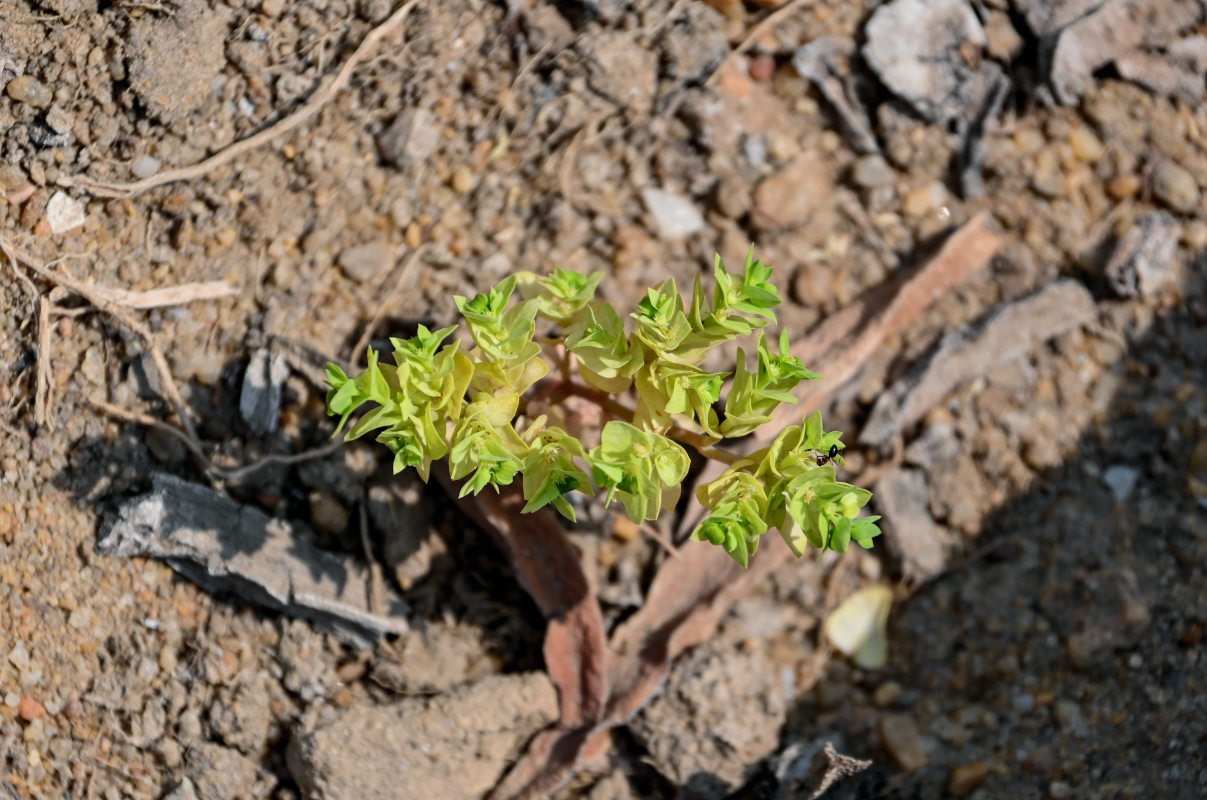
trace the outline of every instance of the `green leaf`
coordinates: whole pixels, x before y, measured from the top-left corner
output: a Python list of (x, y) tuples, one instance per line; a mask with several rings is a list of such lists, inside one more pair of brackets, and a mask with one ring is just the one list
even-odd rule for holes
[(716, 480), (699, 488), (696, 493), (703, 506), (712, 512), (693, 533), (692, 539), (720, 544), (730, 556), (743, 567), (747, 566), (749, 555), (757, 551), (759, 539), (770, 528), (766, 519), (769, 509), (768, 499), (762, 482), (742, 469), (731, 467)]
[(660, 356), (673, 353), (676, 349), (691, 332), (691, 327), (684, 312), (682, 300), (678, 293), (674, 280), (666, 281), (658, 287), (648, 290), (646, 296), (638, 303), (637, 310), (632, 316), (637, 322), (636, 336), (641, 343)]
[(657, 518), (664, 503), (672, 502), (678, 497), (679, 485), (686, 476), (690, 463), (687, 454), (679, 444), (655, 432), (644, 431), (624, 421), (612, 420), (605, 425), (601, 435), (601, 443), (586, 455), (597, 485), (606, 491), (605, 499), (608, 504), (618, 495), (634, 522)]
[(539, 303), (539, 315), (559, 325), (567, 326), (579, 310), (585, 307), (593, 298), (597, 287), (605, 274), (601, 271), (587, 275), (557, 267), (551, 275), (539, 276), (531, 272), (522, 272), (517, 274), (518, 287), (522, 297), (526, 299), (537, 299)]
[(666, 361), (659, 361), (648, 365), (637, 373), (635, 383), (640, 400), (635, 422), (660, 431), (665, 431), (671, 423), (671, 415), (681, 415), (689, 421), (684, 427), (691, 429), (696, 427), (714, 438), (721, 438), (716, 429), (718, 416), (712, 406), (719, 398), (726, 373), (710, 373), (693, 366)]
[(590, 385), (610, 393), (619, 393), (628, 389), (632, 381), (632, 376), (641, 365), (640, 353), (632, 348), (624, 330), (624, 321), (611, 306), (600, 301), (592, 301), (578, 312), (568, 327), (565, 342), (567, 349), (576, 356), (584, 379)]
[(586, 459), (586, 454), (581, 444), (560, 428), (545, 428), (536, 435), (523, 462), (523, 491), (527, 502), (523, 509), (525, 513), (534, 511), (552, 502), (565, 515), (573, 521), (575, 517), (572, 507), (566, 502), (559, 502), (567, 492), (579, 490), (589, 494), (593, 493), (588, 475), (578, 465), (575, 459)]

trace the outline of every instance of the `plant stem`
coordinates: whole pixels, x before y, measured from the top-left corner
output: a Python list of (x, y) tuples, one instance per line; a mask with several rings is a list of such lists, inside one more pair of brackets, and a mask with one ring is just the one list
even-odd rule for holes
[[(555, 387), (550, 387), (569, 395), (574, 395), (593, 402), (618, 419), (631, 423), (635, 415), (635, 411), (601, 390), (571, 381), (563, 381)], [(691, 446), (704, 457), (727, 464), (734, 464), (746, 456), (716, 447), (708, 437), (672, 425), (666, 436)]]

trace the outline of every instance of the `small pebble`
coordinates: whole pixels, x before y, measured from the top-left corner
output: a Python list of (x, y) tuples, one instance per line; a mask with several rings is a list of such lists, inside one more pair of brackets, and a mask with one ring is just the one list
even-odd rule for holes
[(894, 703), (903, 694), (903, 687), (895, 681), (887, 681), (878, 686), (874, 692), (872, 698), (875, 705), (880, 708), (884, 708)]
[(879, 722), (879, 730), (883, 743), (896, 764), (902, 771), (911, 772), (925, 765), (928, 759), (922, 744), (918, 729), (913, 719), (908, 716), (900, 714), (882, 716)]
[(99, 344), (86, 350), (81, 361), (79, 374), (89, 383), (99, 387), (105, 380), (105, 361), (103, 349)]
[(38, 109), (44, 108), (50, 105), (53, 99), (52, 93), (45, 85), (28, 75), (21, 75), (12, 79), (7, 86), (7, 92), (10, 98), (17, 101)]
[(46, 708), (39, 702), (29, 697), (24, 697), (19, 701), (18, 710), (18, 714), (22, 720), (29, 722), (44, 716), (47, 714)]
[(1012, 139), (1016, 149), (1020, 155), (1026, 156), (1035, 154), (1044, 146), (1046, 142), (1042, 133), (1034, 128), (1022, 128), (1014, 133)]
[(1109, 489), (1117, 502), (1125, 502), (1131, 495), (1139, 477), (1139, 470), (1126, 465), (1112, 465), (1103, 472), (1102, 479)]
[(941, 181), (932, 181), (909, 192), (904, 198), (903, 209), (908, 216), (915, 217), (921, 217), (943, 206), (948, 201), (948, 193)]
[(1022, 37), (1014, 27), (1008, 15), (1000, 11), (989, 11), (983, 27), (986, 40), (986, 52), (991, 58), (1008, 64), (1021, 51), (1025, 44)]
[(1106, 188), (1109, 195), (1116, 200), (1121, 200), (1135, 196), (1139, 191), (1142, 184), (1141, 179), (1137, 175), (1130, 173), (1126, 173), (1115, 176), (1108, 182)]
[(139, 179), (145, 179), (149, 178), (157, 173), (162, 165), (160, 160), (148, 155), (141, 155), (135, 159), (131, 164), (131, 170), (134, 176)]
[(28, 669), (30, 662), (30, 658), (24, 642), (19, 641), (10, 652), (8, 656), (8, 660), (18, 671), (23, 672)]
[(892, 185), (896, 179), (896, 174), (882, 156), (873, 154), (862, 157), (856, 160), (852, 169), (852, 179), (856, 185), (866, 188), (874, 188)]
[(680, 239), (698, 232), (705, 227), (705, 222), (698, 208), (689, 200), (679, 195), (661, 189), (647, 188), (641, 191), (641, 198), (651, 217), (655, 233), (664, 240)]
[(367, 282), (372, 280), (389, 267), (392, 257), (392, 252), (388, 243), (383, 241), (376, 241), (348, 248), (339, 254), (338, 263), (343, 272), (357, 282)]
[(462, 165), (455, 170), (452, 176), (450, 183), (453, 190), (459, 194), (468, 194), (476, 187), (477, 183), (476, 177), (468, 166)]
[(181, 763), (182, 751), (180, 745), (173, 738), (165, 737), (159, 742), (159, 750), (166, 766), (172, 769)]
[(57, 235), (83, 225), (85, 221), (85, 211), (83, 203), (60, 190), (52, 196), (46, 208), (46, 217), (52, 233)]
[(0, 165), (0, 189), (10, 193), (29, 184), (29, 180), (25, 174), (18, 166), (10, 164)]
[(309, 501), (311, 522), (318, 531), (333, 535), (342, 534), (348, 527), (348, 513), (341, 503), (330, 493), (324, 491), (314, 490), (309, 495)]
[(1105, 148), (1101, 140), (1087, 127), (1079, 126), (1071, 131), (1068, 138), (1069, 143), (1075, 157), (1082, 162), (1093, 163), (1099, 160), (1104, 153)]
[(1072, 787), (1068, 783), (1061, 781), (1054, 781), (1049, 786), (1048, 795), (1051, 800), (1066, 800), (1072, 796)]
[(57, 105), (52, 105), (47, 111), (45, 115), (45, 119), (47, 126), (57, 134), (61, 136), (66, 136), (72, 130), (74, 123), (73, 117)]
[(411, 222), (406, 228), (404, 236), (406, 243), (409, 247), (416, 248), (423, 242), (423, 232), (421, 226), (415, 222)]
[(1197, 210), (1199, 203), (1199, 189), (1193, 176), (1186, 170), (1171, 161), (1161, 160), (1152, 172), (1152, 184), (1154, 195), (1163, 203), (1174, 211), (1189, 214)]
[(751, 78), (756, 81), (765, 81), (770, 80), (774, 73), (775, 69), (775, 62), (774, 58), (766, 54), (760, 54), (751, 59), (749, 66), (749, 73)]
[(1060, 164), (1059, 155), (1055, 147), (1046, 147), (1039, 152), (1035, 159), (1035, 166), (1031, 181), (1033, 188), (1039, 193), (1050, 198), (1057, 198), (1063, 195), (1065, 188), (1064, 176)]
[(85, 607), (79, 607), (70, 613), (68, 620), (69, 627), (79, 630), (86, 630), (92, 627), (93, 623), (93, 616), (90, 610)]
[(990, 764), (983, 761), (978, 761), (957, 767), (951, 772), (948, 783), (948, 794), (955, 797), (965, 797), (983, 783), (990, 771)]

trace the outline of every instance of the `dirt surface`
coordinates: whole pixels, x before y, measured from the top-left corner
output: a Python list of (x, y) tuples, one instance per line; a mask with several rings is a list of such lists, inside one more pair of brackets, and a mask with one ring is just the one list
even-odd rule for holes
[[(825, 412), (828, 425), (847, 432), (847, 473), (895, 481), (885, 522), (926, 534), (912, 549), (789, 564), (733, 609), (715, 638), (683, 659), (660, 696), (555, 795), (564, 798), (767, 798), (788, 755), (820, 741), (875, 763), (852, 797), (1200, 798), (1207, 783), (1207, 210), (1207, 106), (1187, 100), (1204, 87), (1193, 35), (1207, 33), (1202, 4), (1169, 2), (1126, 42), (1139, 54), (1125, 63), (1071, 49), (1098, 21), (1082, 7), (1073, 25), (1040, 2), (943, 3), (960, 23), (914, 52), (860, 51), (909, 25), (871, 24), (875, 4), (682, 2), (419, 3), (320, 110), (288, 134), (189, 178), (120, 198), (67, 185), (73, 177), (130, 182), (196, 163), (303, 107), (394, 8), (387, 2), (8, 0), (0, 9), (0, 238), (80, 283), (135, 291), (224, 279), (234, 296), (123, 314), (145, 324), (167, 361), (212, 472), (207, 477), (177, 435), (100, 410), (97, 402), (183, 427), (145, 338), (115, 315), (4, 258), (0, 293), (0, 796), (96, 798), (368, 797), (351, 788), (377, 727), (423, 723), (432, 743), (397, 797), (479, 797), (554, 711), (541, 671), (542, 620), (493, 545), (433, 486), (391, 477), (385, 450), (353, 445), (310, 460), (231, 469), (324, 446), (334, 427), (323, 411), (322, 364), (345, 358), (377, 312), (376, 338), (454, 320), (453, 296), (487, 288), (514, 270), (605, 270), (602, 295), (626, 308), (654, 281), (709, 275), (715, 251), (734, 267), (753, 243), (787, 295), (780, 319), (794, 337), (923, 258), (946, 230), (986, 210), (1007, 237), (994, 262), (879, 350)], [(161, 471), (209, 484), (273, 517), (307, 522), (316, 546), (354, 560), (371, 553), (407, 606), (409, 632), (366, 648), (227, 594), (210, 595), (159, 561), (94, 553), (103, 522)], [(1027, 340), (1027, 351), (960, 381), (907, 425), (861, 445), (860, 433), (880, 396), (927, 364), (953, 330), (974, 342), (987, 315), (1067, 278), (1089, 291), (1094, 310), (1086, 323)], [(662, 548), (593, 506), (573, 535), (611, 627), (639, 607)], [(865, 671), (829, 653), (819, 636), (821, 599), (880, 581), (896, 587), (887, 667)], [(241, 410), (249, 362), (280, 392), (260, 415)], [(398, 735), (407, 754), (430, 744)], [(1055, 94), (1045, 69), (1062, 67)]]

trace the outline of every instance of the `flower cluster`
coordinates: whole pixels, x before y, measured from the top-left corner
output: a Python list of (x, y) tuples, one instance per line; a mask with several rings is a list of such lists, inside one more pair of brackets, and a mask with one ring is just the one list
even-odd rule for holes
[[(744, 273), (728, 274), (718, 257), (711, 302), (698, 277), (687, 308), (672, 279), (648, 291), (631, 316), (631, 331), (614, 307), (594, 296), (603, 273), (584, 275), (559, 268), (548, 277), (522, 272), (471, 298), (455, 297), (474, 345), (448, 339), (456, 326), (434, 331), (421, 326), (411, 339), (393, 339), (393, 365), (370, 349), (366, 370), (353, 378), (329, 364), (328, 412), (340, 417), (340, 429), (362, 405), (374, 405), (346, 434), (349, 440), (372, 433), (395, 454), (394, 471), (415, 467), (426, 481), (433, 461), (447, 457), (452, 478), (464, 479), (463, 494), (509, 485), (520, 475), (526, 513), (551, 505), (573, 521), (569, 492), (602, 493), (608, 503), (618, 498), (633, 521), (651, 520), (677, 503), (691, 463), (681, 440), (716, 458), (715, 442), (752, 433), (771, 420), (780, 404), (796, 402), (791, 393), (800, 381), (819, 378), (789, 353), (786, 333), (773, 351), (760, 330), (750, 369), (740, 347), (735, 373), (705, 371), (703, 365), (709, 350), (776, 322), (773, 309), (780, 301), (768, 267), (748, 256)], [(845, 551), (851, 540), (867, 548), (878, 533), (874, 517), (859, 517), (871, 493), (836, 480), (831, 453), (841, 449), (840, 433), (823, 431), (819, 413), (780, 434), (769, 448), (745, 458), (727, 457), (731, 465), (720, 478), (696, 490), (709, 515), (692, 537), (718, 545), (744, 566), (765, 532), (776, 527), (797, 556), (809, 545)], [(573, 364), (582, 380), (556, 387), (565, 394), (635, 395), (631, 410), (615, 402), (604, 409), (613, 416), (599, 431), (599, 444), (590, 448), (543, 416), (531, 419), (524, 413), (528, 390), (551, 371), (547, 358), (560, 358), (563, 378)], [(563, 335), (536, 341), (537, 319), (554, 324)]]

